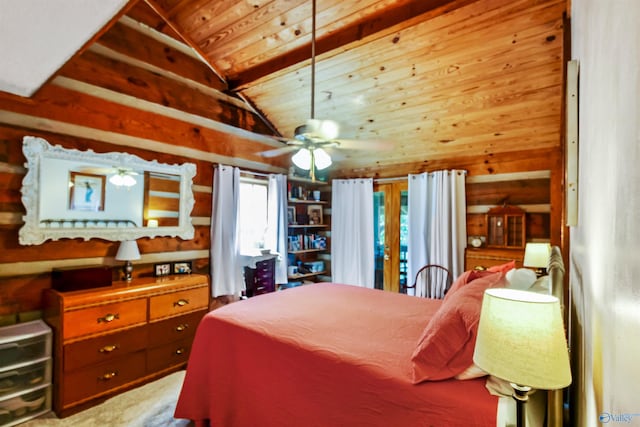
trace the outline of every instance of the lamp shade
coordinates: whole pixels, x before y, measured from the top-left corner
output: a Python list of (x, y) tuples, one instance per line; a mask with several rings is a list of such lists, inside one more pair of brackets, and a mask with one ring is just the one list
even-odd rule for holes
[(125, 261), (137, 260), (140, 259), (140, 253), (137, 244), (136, 240), (130, 240), (128, 241), (122, 241), (119, 247), (115, 258), (116, 260)]
[(571, 376), (567, 345), (564, 332), (563, 320), (559, 300), (553, 296), (518, 290), (502, 288), (492, 288), (485, 291), (482, 306), (473, 360), (477, 366), (492, 375), (518, 385), (550, 390), (563, 388), (571, 384)]
[(327, 168), (327, 167), (331, 166), (332, 162), (331, 158), (325, 150), (321, 148), (316, 148), (314, 151), (314, 159), (315, 165), (318, 170), (322, 170)]
[(114, 185), (119, 187), (123, 186), (125, 187), (129, 187), (133, 186), (137, 183), (135, 179), (130, 175), (122, 173), (112, 175), (109, 179), (109, 182)]
[(527, 243), (525, 247), (525, 253), (523, 262), (523, 266), (527, 267), (546, 268), (548, 265), (551, 248), (550, 244), (546, 243)]
[(309, 170), (311, 167), (311, 152), (305, 148), (301, 148), (296, 154), (292, 156), (292, 162), (298, 167), (304, 170)]

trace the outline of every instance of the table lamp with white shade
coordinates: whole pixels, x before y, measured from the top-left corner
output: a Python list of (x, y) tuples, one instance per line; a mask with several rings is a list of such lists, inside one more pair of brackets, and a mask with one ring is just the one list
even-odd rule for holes
[(122, 241), (118, 249), (115, 259), (121, 261), (125, 261), (124, 271), (125, 275), (125, 280), (129, 282), (132, 280), (132, 275), (133, 267), (131, 261), (140, 259), (140, 253), (137, 244), (136, 240), (130, 240), (126, 241)]
[(551, 245), (548, 243), (527, 243), (525, 247), (525, 252), (523, 262), (523, 267), (531, 267), (535, 268), (536, 275), (539, 277), (545, 274), (547, 269), (551, 250)]
[(517, 405), (517, 427), (525, 427), (525, 404), (532, 389), (554, 390), (563, 388), (571, 384), (571, 375), (568, 351), (560, 303), (555, 296), (525, 291), (502, 288), (492, 288), (485, 291), (479, 323), (476, 344), (473, 359), (475, 364), (489, 374), (509, 382), (513, 389), (513, 395)]

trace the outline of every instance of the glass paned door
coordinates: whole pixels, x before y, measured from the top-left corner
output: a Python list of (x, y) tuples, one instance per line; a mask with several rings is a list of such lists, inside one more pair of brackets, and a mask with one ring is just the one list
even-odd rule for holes
[(376, 184), (374, 188), (374, 222), (375, 288), (398, 292), (402, 284), (406, 284), (408, 279), (406, 274), (407, 270), (407, 182), (397, 182), (395, 183), (384, 183)]

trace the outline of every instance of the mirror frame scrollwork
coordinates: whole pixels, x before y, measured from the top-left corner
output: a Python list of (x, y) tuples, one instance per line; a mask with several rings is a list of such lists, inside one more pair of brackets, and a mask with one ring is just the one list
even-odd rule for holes
[[(22, 201), (27, 213), (23, 216), (24, 224), (19, 231), (19, 244), (24, 245), (41, 244), (48, 240), (57, 240), (65, 238), (81, 238), (85, 240), (96, 238), (112, 241), (132, 240), (144, 237), (152, 238), (165, 236), (192, 239), (194, 235), (194, 229), (191, 219), (191, 212), (195, 203), (192, 188), (192, 182), (197, 170), (194, 163), (175, 164), (171, 165), (143, 159), (132, 154), (115, 152), (105, 153), (97, 153), (92, 150), (82, 151), (75, 149), (68, 149), (58, 145), (53, 146), (44, 139), (26, 135), (23, 139), (23, 152), (27, 160), (25, 164), (27, 171), (22, 183)], [(87, 163), (112, 165), (125, 165), (130, 168), (163, 174), (176, 175), (180, 177), (180, 196), (178, 226), (144, 227), (70, 227), (50, 228), (40, 226), (40, 187), (43, 159), (59, 159)]]

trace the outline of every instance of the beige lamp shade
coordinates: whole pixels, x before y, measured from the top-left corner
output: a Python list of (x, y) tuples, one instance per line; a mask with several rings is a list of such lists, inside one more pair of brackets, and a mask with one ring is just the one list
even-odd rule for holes
[(115, 258), (116, 260), (125, 261), (137, 260), (140, 259), (140, 253), (137, 244), (136, 240), (130, 240), (128, 241), (122, 241), (119, 247)]
[(563, 388), (571, 384), (571, 376), (567, 345), (565, 337), (560, 303), (556, 297), (532, 292), (502, 288), (493, 288), (485, 291), (482, 306), (473, 360), (477, 366), (492, 375), (518, 385), (550, 390)]
[(525, 247), (525, 252), (523, 262), (523, 266), (528, 267), (544, 268), (546, 269), (548, 265), (551, 248), (550, 243), (527, 243)]

